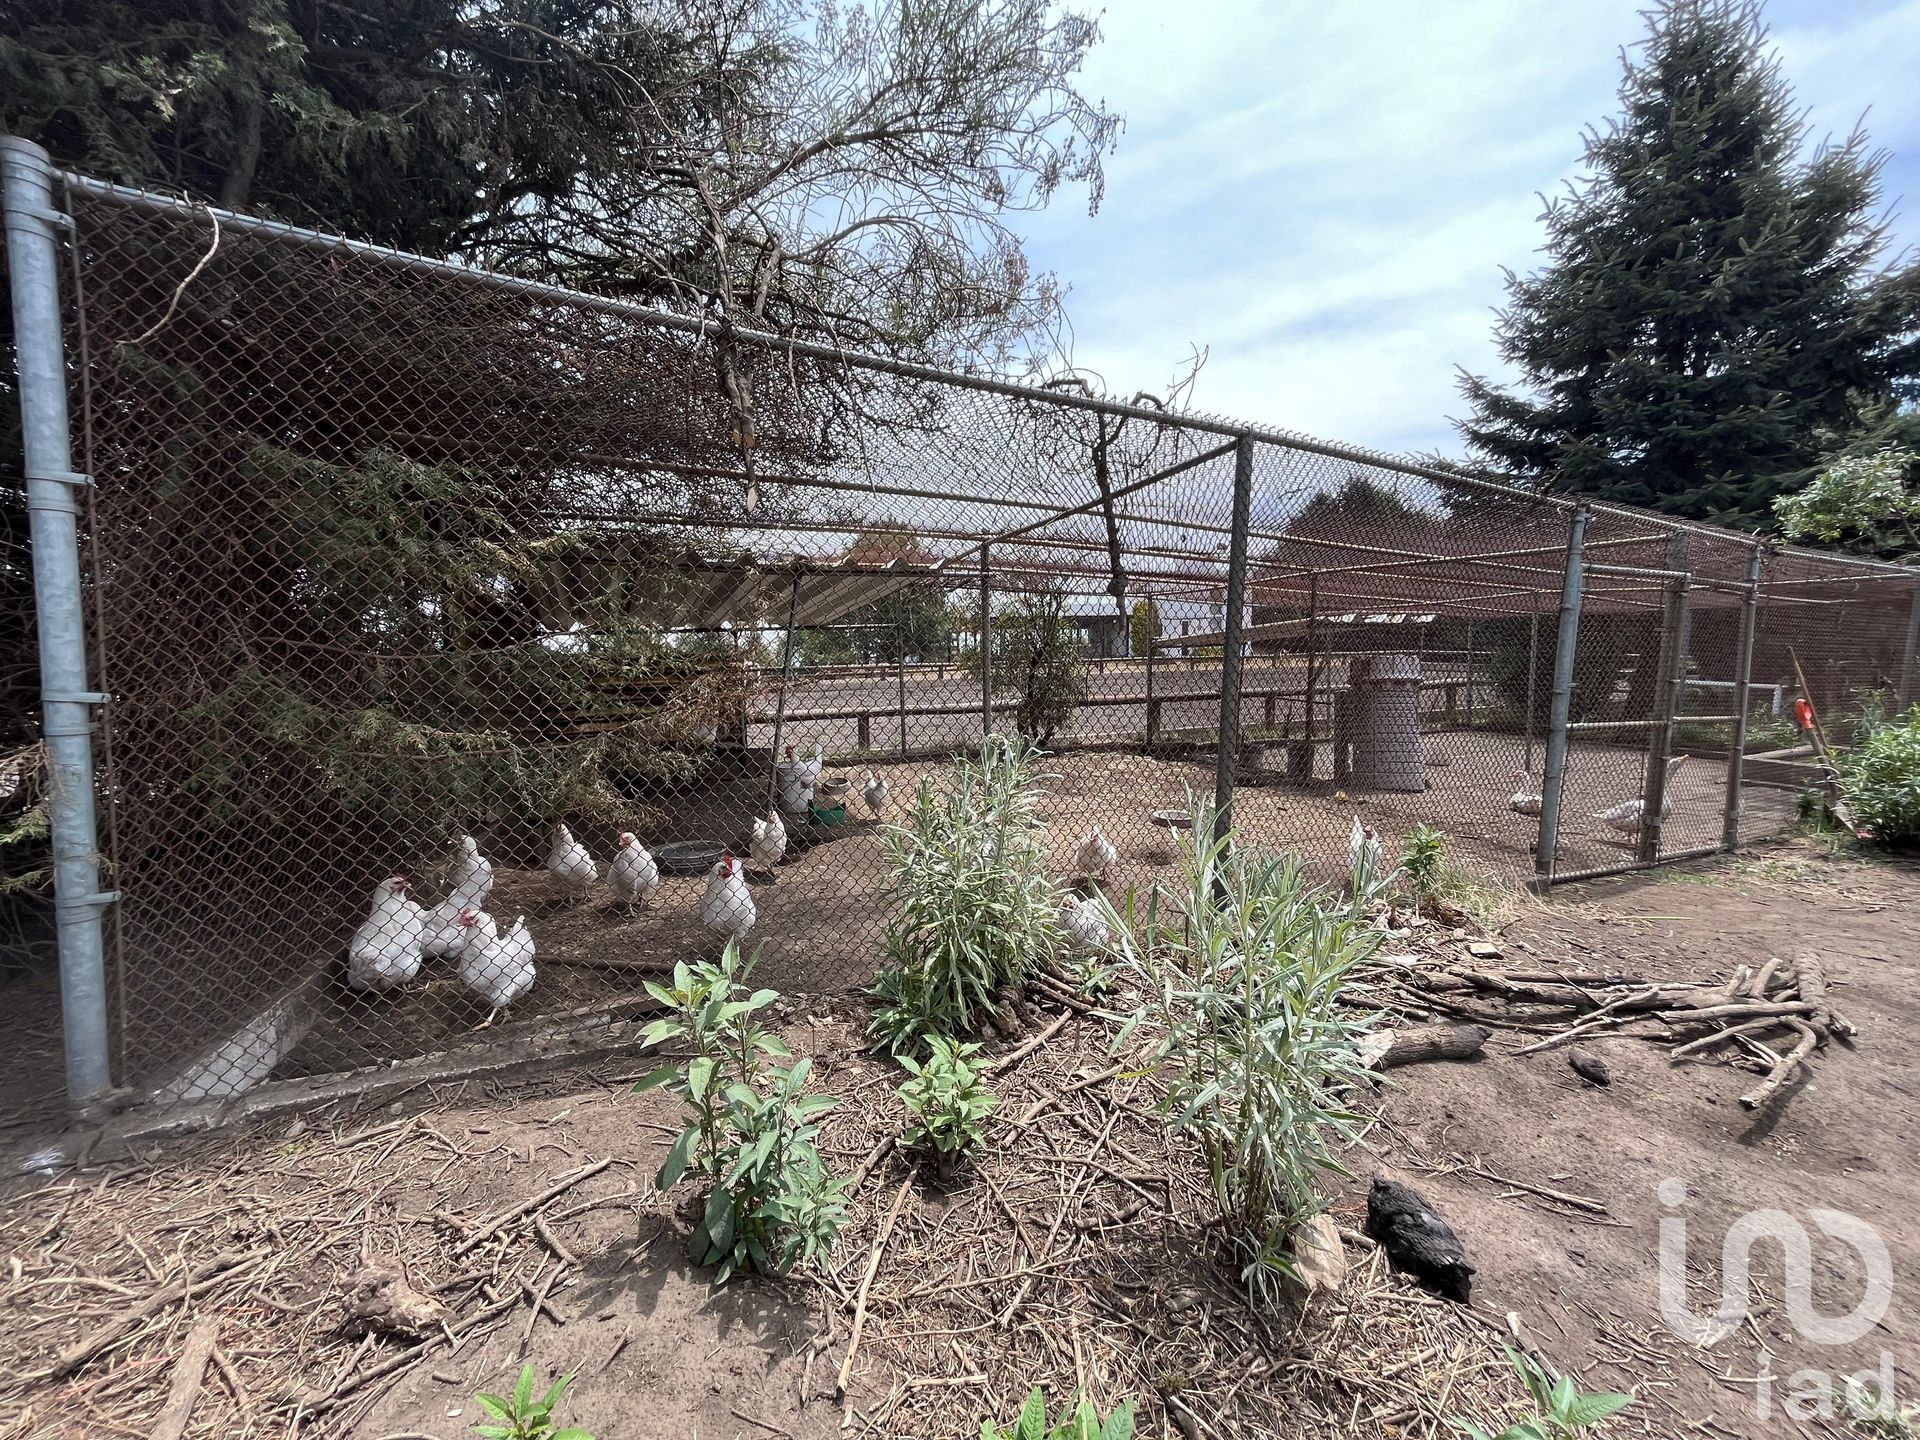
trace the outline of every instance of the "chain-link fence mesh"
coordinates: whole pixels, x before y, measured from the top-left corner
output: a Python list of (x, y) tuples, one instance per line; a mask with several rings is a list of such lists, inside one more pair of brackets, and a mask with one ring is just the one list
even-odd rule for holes
[[(145, 197), (75, 185), (71, 348), (82, 465), (94, 477), (87, 557), (103, 712), (98, 775), (114, 889), (110, 959), (121, 1078), (182, 1099), (423, 1053), (474, 1030), (618, 1005), (673, 961), (712, 953), (750, 901), (765, 982), (788, 991), (869, 983), (889, 913), (882, 827), (988, 730), (1022, 730), (1044, 743), (1051, 864), (1065, 877), (1096, 827), (1116, 851), (1102, 882), (1115, 894), (1173, 874), (1178, 814), (1213, 790), (1220, 747), (1238, 426), (776, 344), (620, 304), (377, 251)], [(1339, 884), (1356, 815), (1393, 849), (1415, 823), (1439, 825), (1456, 854), (1519, 884), (1536, 876), (1544, 764), (1560, 687), (1570, 735), (1555, 871), (1581, 874), (1722, 843), (1746, 642), (1752, 649), (1739, 836), (1787, 825), (1809, 771), (1790, 712), (1802, 680), (1829, 726), (1902, 684), (1912, 579), (1797, 554), (1772, 558), (1750, 605), (1750, 539), (1604, 510), (1587, 526), (1571, 684), (1556, 685), (1571, 514), (1564, 504), (1267, 432), (1254, 432), (1233, 769), (1235, 822), (1247, 841), (1297, 850), (1322, 879)], [(1678, 756), (1655, 836), (1644, 823), (1648, 782)]]

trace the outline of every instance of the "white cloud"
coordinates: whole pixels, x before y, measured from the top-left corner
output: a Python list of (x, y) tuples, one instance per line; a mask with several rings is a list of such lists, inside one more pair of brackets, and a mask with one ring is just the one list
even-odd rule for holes
[[(1066, 201), (1027, 224), (1036, 259), (1071, 283), (1076, 358), (1122, 392), (1159, 384), (1194, 344), (1213, 352), (1193, 400), (1201, 408), (1389, 449), (1451, 448), (1455, 365), (1498, 373), (1490, 311), (1503, 299), (1499, 267), (1531, 268), (1541, 239), (1539, 199), (1577, 171), (1581, 129), (1612, 112), (1620, 46), (1639, 38), (1638, 0), (1543, 8), (1526, 0), (1469, 0), (1440, 7), (1401, 0), (1363, 5), (1225, 3), (1183, 7), (1129, 0), (1108, 6), (1086, 87), (1129, 116), (1101, 214), (1090, 219)], [(1786, 70), (1819, 129), (1845, 132), (1869, 103), (1876, 142), (1920, 148), (1920, 108), (1910, 96), (1910, 76), (1920, 69), (1920, 0), (1853, 6), (1842, 21), (1811, 0), (1773, 7)], [(1890, 193), (1915, 169), (1890, 168)]]

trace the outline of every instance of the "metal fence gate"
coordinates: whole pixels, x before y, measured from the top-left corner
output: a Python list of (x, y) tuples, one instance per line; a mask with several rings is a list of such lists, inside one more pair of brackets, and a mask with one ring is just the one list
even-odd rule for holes
[[(1623, 510), (1583, 506), (1280, 431), (857, 356), (54, 173), (31, 146), (7, 146), (7, 212), (56, 818), (68, 1091), (79, 1102), (115, 1079), (161, 1101), (231, 1095), (270, 1079), (384, 1062), (462, 1040), (496, 1007), (447, 959), (382, 987), (356, 987), (347, 952), (382, 882), (403, 874), (428, 908), (460, 898), (459, 836), (492, 862), (491, 913), (534, 931), (538, 975), (501, 1027), (623, 1005), (651, 972), (718, 945), (700, 920), (708, 869), (723, 850), (749, 859), (754, 819), (780, 816), (786, 853), (749, 875), (765, 982), (786, 990), (856, 989), (870, 980), (889, 917), (884, 830), (982, 734), (1019, 728), (1043, 740), (1052, 862), (1063, 872), (1093, 826), (1117, 847), (1109, 888), (1146, 887), (1172, 873), (1177, 838), (1165, 815), (1219, 788), (1244, 840), (1291, 849), (1338, 885), (1356, 814), (1393, 846), (1417, 822), (1441, 826), (1456, 857), (1517, 884), (1658, 862), (1784, 827), (1808, 769), (1782, 718), (1802, 687), (1833, 725), (1913, 692), (1915, 575)], [(605, 881), (627, 835), (660, 862), (660, 887), (631, 913)], [(33, 1042), (0, 1078), (9, 1106), (58, 1096)], [(36, 1036), (61, 1017), (44, 970), (7, 987)], [(571, 880), (547, 867), (561, 824), (598, 874)], [(1593, 818), (1641, 800), (1652, 825)]]

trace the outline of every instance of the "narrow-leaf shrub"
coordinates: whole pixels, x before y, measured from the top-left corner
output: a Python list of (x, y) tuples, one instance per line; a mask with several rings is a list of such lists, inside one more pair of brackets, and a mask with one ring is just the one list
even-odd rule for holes
[(706, 1177), (712, 1187), (692, 1245), (697, 1263), (717, 1266), (716, 1285), (745, 1269), (778, 1276), (831, 1250), (846, 1216), (842, 1193), (848, 1181), (830, 1175), (817, 1149), (817, 1117), (834, 1106), (833, 1096), (805, 1091), (811, 1060), (781, 1068), (766, 1057), (791, 1057), (780, 1037), (759, 1027), (752, 1016), (779, 996), (774, 990), (744, 991), (759, 952), (742, 961), (736, 943), (730, 941), (718, 962), (675, 966), (671, 987), (647, 982), (648, 992), (675, 1012), (650, 1023), (643, 1036), (649, 1046), (681, 1039), (695, 1053), (685, 1066), (665, 1065), (637, 1082), (636, 1092), (663, 1086), (686, 1102), (693, 1111), (655, 1179), (664, 1193), (691, 1171)]
[(909, 1148), (930, 1151), (944, 1163), (979, 1144), (986, 1120), (996, 1106), (996, 1096), (982, 1081), (982, 1064), (974, 1058), (981, 1047), (940, 1036), (930, 1037), (929, 1054), (923, 1063), (905, 1055), (899, 1059), (911, 1076), (899, 1089), (899, 1097), (912, 1118), (901, 1140)]
[(883, 942), (883, 962), (873, 990), (877, 1004), (870, 1029), (897, 1054), (918, 1053), (929, 1036), (974, 1034), (1002, 988), (1023, 981), (1030, 968), (1059, 954), (1063, 943), (1056, 916), (1060, 893), (1044, 871), (1046, 826), (1037, 816), (1038, 748), (1025, 738), (994, 735), (985, 739), (977, 756), (959, 757), (944, 776), (922, 778), (909, 816), (879, 831), (892, 868), (887, 890), (894, 909)]
[(1357, 901), (1351, 906), (1306, 882), (1298, 858), (1237, 847), (1230, 836), (1214, 840), (1212, 806), (1196, 801), (1191, 832), (1181, 837), (1183, 884), (1171, 898), (1155, 890), (1142, 915), (1117, 913), (1105, 899), (1120, 968), (1147, 998), (1122, 1030), (1117, 1045), (1141, 1036), (1162, 1089), (1161, 1110), (1172, 1128), (1194, 1137), (1207, 1164), (1213, 1197), (1250, 1297), (1260, 1304), (1278, 1300), (1280, 1278), (1297, 1274), (1288, 1244), (1292, 1228), (1322, 1208), (1315, 1185), (1323, 1172), (1343, 1173), (1334, 1143), (1355, 1138), (1362, 1118), (1341, 1101), (1342, 1092), (1365, 1083), (1358, 1043), (1373, 1017), (1337, 1002), (1384, 937)]

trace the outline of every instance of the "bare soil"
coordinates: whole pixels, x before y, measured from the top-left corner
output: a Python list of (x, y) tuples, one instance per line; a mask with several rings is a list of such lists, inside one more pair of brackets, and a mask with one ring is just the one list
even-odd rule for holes
[[(481, 1416), (472, 1393), (508, 1388), (524, 1356), (543, 1377), (578, 1373), (566, 1418), (605, 1440), (687, 1436), (976, 1435), (982, 1414), (1010, 1416), (1029, 1384), (1139, 1399), (1151, 1435), (1436, 1436), (1461, 1413), (1495, 1429), (1519, 1412), (1497, 1343), (1513, 1334), (1593, 1389), (1633, 1387), (1639, 1398), (1607, 1435), (1854, 1435), (1807, 1398), (1828, 1377), (1890, 1361), (1902, 1399), (1920, 1398), (1919, 1148), (1908, 1046), (1920, 1013), (1920, 951), (1910, 935), (1920, 873), (1790, 842), (1714, 864), (1574, 887), (1545, 905), (1507, 896), (1498, 941), (1506, 968), (1724, 980), (1740, 964), (1817, 952), (1858, 1039), (1817, 1052), (1810, 1075), (1756, 1117), (1737, 1103), (1755, 1076), (1720, 1059), (1674, 1066), (1658, 1042), (1622, 1037), (1591, 1042), (1615, 1077), (1604, 1090), (1576, 1078), (1561, 1051), (1515, 1057), (1546, 1021), (1515, 1006), (1479, 1061), (1398, 1069), (1370, 1103), (1379, 1115), (1332, 1200), (1341, 1227), (1359, 1230), (1373, 1173), (1410, 1182), (1452, 1223), (1479, 1269), (1471, 1308), (1414, 1289), (1350, 1235), (1347, 1288), (1272, 1320), (1248, 1312), (1205, 1224), (1204, 1176), (1153, 1116), (1147, 1082), (1124, 1075), (1066, 1090), (1111, 1067), (1108, 1025), (1079, 1018), (993, 1082), (1003, 1101), (989, 1148), (972, 1169), (939, 1181), (887, 1154), (858, 1188), (841, 1248), (824, 1274), (711, 1288), (685, 1257), (686, 1219), (649, 1184), (678, 1119), (670, 1098), (626, 1093), (640, 1061), (523, 1086), (442, 1085), (377, 1112), (329, 1111), (14, 1184), (0, 1226), (0, 1437), (149, 1435), (194, 1320), (213, 1317), (219, 1344), (186, 1435), (465, 1436)], [(1685, 1344), (1662, 1321), (1658, 1262), (1662, 1221), (1685, 1216), (1694, 1311), (1710, 1312), (1719, 1294), (1721, 1238), (1740, 1215), (1775, 1208), (1812, 1229), (1823, 1206), (1873, 1225), (1893, 1257), (1893, 1297), (1878, 1325), (1849, 1346), (1814, 1345), (1790, 1324), (1781, 1246), (1755, 1246), (1748, 1318), (1707, 1350)], [(824, 1138), (841, 1172), (855, 1171), (900, 1124), (893, 1068), (861, 1052), (859, 1003), (794, 997), (780, 1005), (780, 1029), (842, 1102)], [(388, 1375), (404, 1344), (341, 1334), (341, 1284), (366, 1255), (396, 1258), (452, 1308), (452, 1336)], [(220, 1255), (240, 1260), (183, 1303), (165, 1304), (64, 1377), (50, 1374), (59, 1353)], [(1843, 1243), (1813, 1233), (1813, 1308), (1839, 1316), (1862, 1294), (1863, 1268)], [(900, 1197), (844, 1402), (833, 1395), (860, 1284), (884, 1213)], [(486, 1221), (597, 1160), (612, 1161), (543, 1207), (547, 1236), (522, 1219), (469, 1246)], [(1414, 936), (1427, 965), (1458, 959), (1462, 942), (1432, 929)], [(1122, 845), (1124, 864), (1152, 871), (1165, 862)], [(1660, 1183), (1684, 1182), (1685, 1205), (1662, 1204)]]

